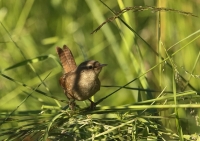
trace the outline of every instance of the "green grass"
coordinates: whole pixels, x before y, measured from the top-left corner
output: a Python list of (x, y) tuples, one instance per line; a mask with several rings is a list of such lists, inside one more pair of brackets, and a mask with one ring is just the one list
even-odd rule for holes
[[(198, 9), (199, 2), (182, 0), (172, 1), (134, 1), (130, 0), (122, 1), (93, 1), (87, 0), (83, 1), (73, 0), (64, 1), (60, 0), (42, 1), (24, 0), (20, 1), (2, 0), (0, 4), (0, 53), (1, 57), (0, 74), (0, 140), (21, 140), (25, 139), (40, 140), (146, 140), (197, 140), (200, 132), (199, 123), (200, 80), (199, 49), (199, 24)], [(102, 71), (99, 77), (102, 85), (101, 90), (92, 98), (98, 105), (95, 110), (88, 110), (89, 102), (76, 102), (79, 107), (76, 111), (61, 108), (67, 105), (68, 101), (57, 81), (62, 74), (62, 69), (55, 48), (65, 44), (71, 49), (78, 65), (84, 60), (93, 59), (108, 64)]]

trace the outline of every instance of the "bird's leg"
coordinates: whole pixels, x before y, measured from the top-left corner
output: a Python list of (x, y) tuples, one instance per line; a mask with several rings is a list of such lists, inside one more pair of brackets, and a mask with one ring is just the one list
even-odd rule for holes
[(74, 99), (69, 99), (69, 105), (70, 109), (74, 111), (75, 109), (76, 104)]
[(96, 106), (96, 105), (92, 100), (88, 99), (91, 103), (90, 108), (92, 110), (94, 110)]

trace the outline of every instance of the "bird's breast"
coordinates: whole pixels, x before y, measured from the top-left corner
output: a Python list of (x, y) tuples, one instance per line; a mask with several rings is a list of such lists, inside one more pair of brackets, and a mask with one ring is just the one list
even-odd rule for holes
[(97, 75), (93, 72), (87, 73), (89, 72), (83, 72), (78, 74), (78, 76), (76, 72), (71, 72), (67, 74), (66, 73), (65, 84), (66, 90), (67, 94), (66, 94), (68, 98), (72, 98), (80, 101), (85, 100), (89, 98), (95, 94), (96, 92), (100, 90), (100, 80), (99, 80)]

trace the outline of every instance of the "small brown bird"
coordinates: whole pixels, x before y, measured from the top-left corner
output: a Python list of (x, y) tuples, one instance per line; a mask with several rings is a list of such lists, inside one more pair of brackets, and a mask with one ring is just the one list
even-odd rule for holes
[(74, 101), (76, 100), (81, 101), (86, 100), (88, 99), (91, 103), (91, 107), (93, 103), (89, 98), (95, 94), (96, 92), (100, 90), (100, 81), (98, 77), (98, 76), (102, 69), (102, 67), (106, 66), (106, 64), (100, 64), (98, 61), (92, 60), (87, 61), (83, 62), (77, 67), (76, 63), (74, 59), (73, 55), (70, 50), (65, 44), (63, 48), (57, 47), (56, 49), (62, 65), (64, 69), (65, 73), (60, 79), (60, 84), (64, 90), (64, 92), (69, 99), (70, 100), (69, 104), (72, 110), (73, 108), (74, 110)]

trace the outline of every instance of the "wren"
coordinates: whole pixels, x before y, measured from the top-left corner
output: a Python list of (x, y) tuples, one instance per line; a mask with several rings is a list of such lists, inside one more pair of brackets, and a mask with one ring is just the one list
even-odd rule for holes
[(70, 50), (66, 45), (65, 46), (64, 44), (63, 49), (59, 47), (56, 48), (57, 52), (64, 70), (64, 74), (60, 77), (59, 81), (61, 86), (64, 90), (65, 95), (68, 97), (69, 101), (69, 106), (70, 106), (72, 110), (74, 110), (75, 100), (82, 101), (86, 100), (88, 99), (91, 103), (91, 108), (94, 103), (93, 101), (89, 99), (92, 96), (98, 91), (100, 90), (100, 85), (101, 85), (100, 81), (98, 77), (103, 67), (107, 65), (108, 64), (100, 64), (98, 61), (92, 60), (87, 61), (83, 62), (78, 66), (77, 66), (74, 58), (73, 55)]

